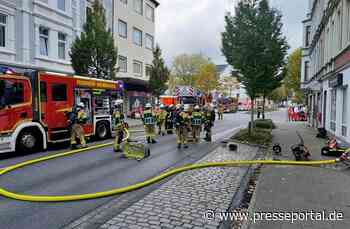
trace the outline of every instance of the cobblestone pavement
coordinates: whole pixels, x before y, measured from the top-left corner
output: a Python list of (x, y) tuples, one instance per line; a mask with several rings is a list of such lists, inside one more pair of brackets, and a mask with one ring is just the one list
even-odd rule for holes
[[(176, 176), (142, 199), (129, 207), (100, 227), (103, 228), (115, 229), (122, 228), (140, 229), (145, 228), (207, 228), (216, 228), (221, 224), (219, 220), (208, 221), (204, 217), (205, 211), (213, 209), (220, 211), (224, 211), (228, 209), (231, 203), (233, 197), (247, 168), (229, 167), (231, 168), (209, 168), (198, 170), (188, 171)], [(220, 147), (205, 157), (199, 162), (212, 162), (216, 161), (253, 159), (259, 149), (246, 146), (242, 146), (238, 152), (230, 152), (225, 149)]]

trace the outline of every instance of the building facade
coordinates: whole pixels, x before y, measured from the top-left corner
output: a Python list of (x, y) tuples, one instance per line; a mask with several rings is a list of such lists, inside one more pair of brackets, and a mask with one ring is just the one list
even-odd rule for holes
[(124, 82), (126, 93), (125, 97), (128, 98), (125, 102), (126, 109), (131, 112), (139, 110), (145, 103), (151, 99), (151, 94), (148, 88), (148, 83), (150, 75), (150, 66), (152, 65), (153, 57), (153, 51), (155, 40), (155, 11), (159, 3), (154, 0), (114, 0), (114, 36), (116, 44), (118, 48), (118, 60), (119, 70), (118, 77)]
[[(50, 71), (72, 74), (74, 72), (71, 66), (69, 52), (74, 39), (79, 36), (86, 21), (86, 15), (94, 0), (0, 0), (0, 64), (29, 68), (38, 68)], [(149, 79), (149, 67), (152, 63), (153, 57), (152, 52), (155, 38), (155, 10), (159, 3), (154, 0), (101, 0), (105, 9), (108, 27), (112, 30), (118, 51), (118, 60), (119, 72), (116, 76), (124, 81), (127, 92), (126, 97), (132, 100), (139, 97), (142, 105), (144, 97), (151, 96), (147, 89), (147, 83)], [(126, 108), (132, 108), (127, 103)]]
[(303, 22), (303, 45), (301, 77), (302, 88), (306, 92), (309, 115), (309, 123), (314, 127), (323, 127), (330, 133), (343, 140), (350, 142), (350, 138), (349, 125), (350, 121), (349, 110), (349, 92), (348, 85), (350, 81), (350, 0), (309, 0), (309, 7), (306, 18)]

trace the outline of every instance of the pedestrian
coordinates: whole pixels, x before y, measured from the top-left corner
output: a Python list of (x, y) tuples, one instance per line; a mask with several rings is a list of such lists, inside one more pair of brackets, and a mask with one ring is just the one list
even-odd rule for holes
[(258, 106), (257, 111), (257, 119), (260, 119), (261, 114), (262, 116), (263, 110), (261, 106), (260, 106)]
[(293, 107), (289, 106), (288, 109), (288, 121), (293, 121)]
[(223, 120), (224, 106), (224, 105), (220, 103), (218, 106), (218, 120)]
[(71, 144), (71, 148), (74, 149), (78, 148), (77, 139), (78, 137), (80, 145), (80, 148), (87, 148), (86, 143), (83, 126), (82, 125), (86, 124), (87, 120), (87, 116), (84, 110), (85, 105), (83, 104), (85, 103), (80, 102), (77, 106), (75, 110), (73, 107), (73, 111), (69, 120), (69, 121), (71, 125), (71, 140), (70, 138)]
[(158, 134), (163, 136), (165, 135), (166, 127), (166, 122), (167, 112), (164, 105), (162, 103), (159, 108), (160, 108), (157, 114), (157, 120), (158, 130)]
[(193, 111), (191, 117), (192, 131), (192, 135), (195, 142), (199, 142), (202, 125), (203, 121), (202, 114), (200, 111), (200, 109), (199, 105), (196, 105), (194, 109), (194, 113)]
[(178, 111), (176, 115), (176, 128), (177, 142), (177, 146), (179, 150), (182, 146), (183, 144), (184, 148), (188, 148), (187, 142), (188, 132), (188, 131), (190, 127), (190, 120), (189, 109), (189, 105), (186, 104), (184, 107), (184, 110), (182, 110), (181, 106), (182, 105), (178, 106)]
[(121, 152), (120, 143), (121, 145), (124, 135), (124, 125), (125, 121), (124, 119), (124, 115), (122, 112), (122, 108), (123, 100), (116, 100), (114, 103), (114, 111), (112, 117), (113, 123), (113, 127), (115, 132), (115, 136), (114, 147), (113, 147), (115, 152)]
[(294, 121), (299, 121), (300, 117), (299, 116), (299, 110), (298, 106), (294, 106), (294, 111), (293, 109), (294, 117)]
[(145, 108), (142, 119), (143, 121), (146, 135), (146, 139), (147, 143), (151, 143), (153, 144), (157, 143), (155, 139), (155, 115), (152, 110), (152, 105), (149, 103), (147, 103), (145, 107)]

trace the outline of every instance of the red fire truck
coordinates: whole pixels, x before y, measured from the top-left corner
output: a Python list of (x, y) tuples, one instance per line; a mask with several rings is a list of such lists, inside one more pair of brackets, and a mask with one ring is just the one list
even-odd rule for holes
[(68, 119), (68, 113), (72, 111), (75, 105), (81, 102), (85, 104), (85, 108), (88, 118), (87, 123), (83, 126), (86, 136), (95, 136), (101, 139), (109, 137), (112, 133), (111, 106), (112, 102), (117, 99), (122, 86), (120, 82), (67, 75), (55, 73), (32, 70), (18, 74), (7, 70), (0, 75), (0, 153), (17, 151), (28, 152), (43, 150), (47, 148), (48, 143), (57, 143), (69, 141), (70, 137), (70, 133)]

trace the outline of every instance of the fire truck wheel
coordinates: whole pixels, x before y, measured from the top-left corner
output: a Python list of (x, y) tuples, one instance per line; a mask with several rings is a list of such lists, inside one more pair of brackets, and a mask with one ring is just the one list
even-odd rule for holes
[(21, 153), (31, 152), (35, 152), (40, 150), (41, 142), (43, 140), (41, 140), (39, 132), (37, 130), (30, 128), (21, 131), (17, 139), (16, 146), (16, 150)]
[(105, 139), (111, 136), (111, 132), (109, 128), (109, 126), (107, 122), (100, 122), (97, 124), (96, 131), (96, 137), (99, 139)]

